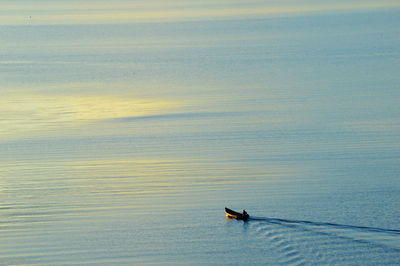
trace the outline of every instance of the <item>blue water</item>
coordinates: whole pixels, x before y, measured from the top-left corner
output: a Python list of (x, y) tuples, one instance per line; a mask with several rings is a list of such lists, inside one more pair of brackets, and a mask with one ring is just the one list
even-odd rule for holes
[[(62, 25), (0, 26), (1, 129), (0, 134), (0, 265), (134, 264), (202, 265), (398, 265), (400, 261), (399, 211), (400, 207), (400, 87), (400, 23), (398, 10), (378, 10), (372, 11), (259, 19), (103, 25)], [(82, 96), (95, 102), (98, 96), (176, 102), (176, 107), (155, 113), (110, 115), (86, 121), (83, 114), (92, 112), (88, 101), (83, 111), (69, 109), (68, 101)], [(239, 210), (246, 209), (253, 218), (246, 222), (225, 219), (224, 206)], [(103, 108), (118, 109), (115, 102)]]

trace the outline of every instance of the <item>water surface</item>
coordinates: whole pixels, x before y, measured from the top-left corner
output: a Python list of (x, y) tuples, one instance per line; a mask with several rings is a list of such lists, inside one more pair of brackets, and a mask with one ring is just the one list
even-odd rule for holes
[[(395, 265), (400, 263), (399, 211), (400, 207), (400, 111), (398, 104), (400, 97), (400, 23), (398, 10), (379, 9), (323, 14), (177, 22), (88, 25), (0, 25), (1, 50), (0, 69), (1, 80), (0, 117), (0, 264), (9, 265), (133, 264), (204, 265), (248, 264), (261, 265)], [(245, 209), (254, 217), (247, 222), (224, 219), (224, 206), (240, 210)]]

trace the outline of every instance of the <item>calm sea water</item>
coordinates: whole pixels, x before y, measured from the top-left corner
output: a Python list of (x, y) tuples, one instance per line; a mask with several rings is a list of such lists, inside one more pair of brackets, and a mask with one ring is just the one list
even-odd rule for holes
[[(400, 107), (400, 23), (398, 10), (265, 19), (104, 25), (34, 26), (0, 26), (0, 80), (0, 261), (0, 265), (143, 264), (192, 265), (398, 265), (400, 261)], [(224, 206), (239, 210), (246, 209), (252, 217), (248, 222), (226, 220), (223, 211)]]

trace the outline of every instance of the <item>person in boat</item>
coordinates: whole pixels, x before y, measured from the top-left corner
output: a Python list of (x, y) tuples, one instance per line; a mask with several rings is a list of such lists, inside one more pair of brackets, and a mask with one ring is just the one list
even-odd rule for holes
[(247, 212), (246, 212), (244, 209), (242, 213), (243, 217), (248, 217), (249, 216)]

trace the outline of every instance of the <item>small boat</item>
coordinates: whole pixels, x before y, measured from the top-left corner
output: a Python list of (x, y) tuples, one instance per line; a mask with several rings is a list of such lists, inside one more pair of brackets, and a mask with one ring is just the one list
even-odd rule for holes
[(225, 207), (225, 212), (227, 217), (230, 218), (242, 220), (247, 221), (249, 217), (248, 213), (244, 210), (243, 213), (241, 213), (237, 212)]

